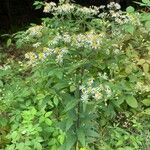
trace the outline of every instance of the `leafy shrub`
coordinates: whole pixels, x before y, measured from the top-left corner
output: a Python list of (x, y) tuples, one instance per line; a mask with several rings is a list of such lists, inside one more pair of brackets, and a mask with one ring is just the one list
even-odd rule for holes
[[(148, 31), (147, 26), (142, 18), (149, 14), (134, 12), (133, 8), (129, 7), (126, 12), (122, 12), (119, 5), (115, 3), (111, 3), (105, 8), (104, 6), (87, 8), (73, 4), (65, 3), (60, 3), (57, 7), (56, 3), (50, 3), (39, 3), (44, 5), (44, 12), (53, 14), (53, 18), (44, 18), (41, 25), (34, 25), (24, 32), (18, 33), (15, 38), (18, 39), (16, 43), (18, 47), (27, 47), (32, 50), (25, 55), (26, 62), (20, 64), (15, 73), (13, 63), (11, 67), (2, 66), (1, 84), (3, 88), (1, 92), (2, 93), (1, 103), (2, 117), (5, 118), (2, 112), (7, 112), (6, 120), (8, 121), (9, 131), (7, 134), (8, 143), (5, 148), (9, 150), (20, 149), (48, 149), (57, 150), (88, 149), (93, 150), (97, 149), (132, 150), (141, 149), (145, 139), (143, 135), (145, 130), (149, 131), (149, 127), (144, 126), (142, 121), (140, 121), (141, 116), (145, 121), (150, 113), (150, 84), (149, 86), (150, 78), (149, 70), (150, 64), (149, 60), (150, 54), (149, 41), (150, 35)], [(101, 14), (99, 10), (104, 10)], [(10, 72), (14, 72), (10, 77)], [(20, 74), (18, 72), (19, 68)]]

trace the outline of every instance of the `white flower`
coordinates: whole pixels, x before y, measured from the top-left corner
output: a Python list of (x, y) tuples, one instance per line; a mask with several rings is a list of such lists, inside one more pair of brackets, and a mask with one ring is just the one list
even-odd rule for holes
[(43, 54), (44, 52), (45, 56), (48, 56), (53, 54), (55, 50), (53, 49), (49, 49), (51, 48), (44, 47), (43, 50)]
[(63, 62), (63, 56), (64, 55), (60, 54), (56, 56), (56, 62), (60, 64)]
[(150, 86), (145, 84), (142, 82), (137, 82), (137, 84), (135, 86), (135, 91), (136, 89), (139, 93), (139, 91), (142, 93), (146, 92), (150, 92)]
[(83, 85), (82, 85), (78, 88), (83, 92), (85, 90), (85, 86)]
[(106, 80), (108, 80), (108, 77), (105, 71), (104, 74), (98, 73), (98, 76), (103, 79)]
[(55, 10), (56, 8), (56, 3), (52, 2), (48, 3), (46, 1), (45, 6), (43, 12), (48, 13)]
[(101, 93), (97, 91), (97, 93), (96, 91), (93, 97), (95, 100), (98, 100), (102, 98), (102, 94)]
[(99, 11), (97, 7), (92, 7), (90, 8), (84, 7), (80, 8), (77, 9), (78, 14), (89, 15), (96, 15)]
[(105, 85), (105, 90), (107, 97), (111, 97), (112, 96), (112, 92), (109, 86), (107, 85)]
[(27, 59), (34, 60), (38, 58), (39, 57), (35, 54), (37, 53), (29, 52), (25, 54), (25, 58)]
[(105, 18), (107, 15), (107, 13), (103, 12), (99, 14), (98, 17), (103, 18)]
[(41, 44), (42, 43), (38, 42), (32, 45), (35, 49), (36, 48), (39, 47)]
[(69, 34), (65, 33), (63, 36), (63, 39), (65, 43), (70, 43), (71, 41), (71, 36)]
[(115, 2), (109, 2), (111, 3), (107, 4), (107, 8), (113, 8), (115, 4)]
[(66, 4), (61, 5), (57, 7), (56, 14), (65, 14), (63, 13), (67, 14), (65, 13), (70, 13), (74, 11), (75, 7), (73, 4), (66, 3)]
[(119, 10), (121, 8), (120, 4), (114, 2), (110, 2), (107, 6), (107, 8), (112, 9)]
[(120, 50), (118, 49), (114, 49), (114, 53), (117, 54), (119, 54)]
[(32, 27), (31, 27), (25, 32), (29, 34), (29, 36), (31, 36), (36, 37), (34, 36), (38, 37), (41, 37), (42, 35), (41, 30), (42, 32), (43, 26), (39, 25), (37, 25)]
[(98, 8), (103, 9), (105, 8), (105, 5), (102, 5)]
[(81, 97), (81, 101), (86, 102), (89, 100), (89, 95), (86, 93), (84, 93)]
[(93, 84), (94, 80), (94, 78), (90, 78), (87, 83), (88, 86), (91, 86)]
[(117, 10), (121, 9), (121, 8), (120, 4), (116, 3), (114, 4), (116, 5), (114, 5), (116, 9), (119, 9)]
[(57, 34), (51, 41), (50, 40), (48, 45), (50, 45), (48, 46), (55, 45), (59, 44), (59, 43), (62, 39), (63, 37), (61, 35)]
[(68, 53), (68, 49), (67, 48), (63, 48), (60, 50), (63, 55)]
[(118, 18), (115, 18), (115, 21), (119, 24), (123, 24), (124, 23), (122, 19)]

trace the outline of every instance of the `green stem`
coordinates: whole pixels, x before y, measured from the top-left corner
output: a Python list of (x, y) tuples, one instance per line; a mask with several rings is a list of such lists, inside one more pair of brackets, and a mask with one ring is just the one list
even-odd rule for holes
[[(84, 73), (84, 69), (82, 66), (80, 69), (76, 71), (76, 75), (79, 74), (79, 81), (78, 78), (76, 82), (77, 84), (76, 97), (78, 101), (77, 108), (77, 115), (76, 128), (76, 132), (77, 134), (77, 129), (81, 128), (80, 127), (80, 122), (81, 124), (80, 120), (81, 106), (81, 100), (80, 102), (81, 95), (80, 86), (82, 85)], [(78, 143), (78, 138), (75, 145), (75, 148)], [(81, 55), (81, 59), (82, 61), (82, 57)]]

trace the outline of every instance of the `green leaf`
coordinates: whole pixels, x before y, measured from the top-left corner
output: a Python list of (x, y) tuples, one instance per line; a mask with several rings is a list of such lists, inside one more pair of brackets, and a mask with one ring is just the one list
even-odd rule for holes
[(133, 108), (137, 108), (138, 106), (137, 99), (136, 101), (135, 97), (131, 96), (127, 96), (129, 97), (126, 97), (126, 101), (129, 106)]
[(146, 4), (150, 3), (150, 0), (142, 0), (142, 2)]
[(37, 1), (35, 1), (33, 5), (36, 6), (35, 9), (39, 9), (44, 5), (43, 2)]
[(72, 150), (75, 143), (77, 139), (76, 138), (75, 134), (70, 132), (67, 132), (67, 136), (65, 141), (66, 141), (60, 148), (59, 150)]
[(68, 83), (64, 81), (60, 82), (54, 85), (54, 88), (57, 90), (61, 90), (67, 87), (68, 87)]
[(135, 11), (134, 7), (130, 6), (126, 8), (126, 12), (131, 13), (133, 13)]
[(150, 108), (148, 108), (144, 110), (143, 114), (150, 115)]
[(63, 72), (60, 70), (56, 70), (55, 75), (56, 75), (58, 79), (62, 79), (63, 77)]
[(119, 107), (124, 101), (124, 98), (121, 97), (115, 101), (114, 102), (115, 105)]
[(45, 121), (46, 124), (50, 126), (52, 125), (52, 120), (51, 120), (48, 118), (46, 118)]
[(66, 125), (65, 130), (68, 131), (71, 127), (73, 124), (73, 118), (69, 117), (66, 121)]
[(133, 25), (129, 24), (124, 26), (126, 32), (131, 33), (129, 34), (133, 34), (135, 30), (135, 27)]
[(0, 87), (3, 87), (3, 83), (0, 79)]
[(97, 134), (99, 133), (94, 130), (91, 129), (86, 131), (88, 132), (86, 133), (87, 135), (92, 137), (97, 138), (101, 135)]
[(70, 88), (70, 92), (74, 92), (76, 89), (77, 88), (73, 85), (71, 85)]
[(7, 47), (9, 47), (11, 45), (12, 41), (13, 40), (9, 39), (7, 41)]
[(81, 146), (85, 146), (86, 142), (85, 141), (85, 133), (83, 129), (78, 129), (77, 131), (77, 135), (79, 142), (83, 145)]
[(62, 146), (63, 142), (64, 143), (65, 138), (64, 134), (62, 134), (58, 136), (58, 140)]
[(76, 99), (74, 99), (69, 101), (68, 102), (68, 103), (64, 109), (64, 112), (67, 112), (76, 106), (78, 102)]
[(149, 30), (150, 30), (150, 21), (146, 21), (145, 26), (146, 29)]
[(141, 19), (143, 21), (150, 21), (150, 14), (146, 13), (148, 14), (144, 14)]
[(25, 145), (22, 141), (21, 143), (17, 143), (16, 148), (17, 149), (19, 150), (20, 148), (20, 150), (23, 149), (24, 149)]
[(83, 60), (75, 64), (70, 67), (71, 66), (67, 67), (66, 68), (67, 74), (73, 73), (73, 72), (79, 68), (87, 63), (85, 60)]
[(37, 100), (41, 100), (45, 98), (45, 95), (43, 94), (39, 94), (36, 96)]
[(7, 145), (9, 146), (5, 149), (8, 150), (14, 150), (16, 148), (15, 144), (10, 144), (12, 145)]
[(53, 111), (50, 111), (46, 113), (45, 114), (46, 119), (47, 117), (51, 116), (52, 112)]
[(58, 106), (59, 100), (57, 96), (54, 96), (53, 103), (54, 101), (55, 106)]
[(128, 74), (130, 74), (132, 71), (132, 66), (129, 66), (125, 68), (125, 72)]
[(57, 143), (57, 139), (53, 138), (52, 137), (48, 143), (48, 145), (55, 145)]
[(48, 76), (54, 76), (58, 78), (58, 79), (62, 79), (63, 77), (63, 72), (61, 68), (57, 69), (59, 68), (56, 69), (54, 68), (50, 70), (48, 74)]
[(146, 106), (150, 106), (150, 99), (145, 99), (141, 102)]
[(56, 150), (57, 149), (57, 145), (51, 145), (53, 146), (49, 149), (53, 150)]
[(34, 149), (37, 150), (42, 150), (42, 145), (40, 143), (36, 142), (34, 144)]
[(143, 66), (143, 69), (145, 73), (148, 73), (149, 69), (149, 64), (145, 63)]
[(147, 61), (145, 59), (141, 59), (138, 61), (138, 65), (142, 65)]
[(7, 119), (2, 117), (1, 115), (0, 117), (0, 127), (5, 126), (7, 125), (8, 121)]

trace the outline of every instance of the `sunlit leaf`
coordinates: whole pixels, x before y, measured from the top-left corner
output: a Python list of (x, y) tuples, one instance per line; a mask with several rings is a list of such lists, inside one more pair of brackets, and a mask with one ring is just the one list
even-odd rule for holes
[(141, 102), (146, 106), (150, 106), (150, 99), (145, 99)]
[(127, 96), (126, 99), (127, 104), (133, 108), (137, 108), (138, 106), (137, 99), (136, 101), (135, 97), (131, 96)]

